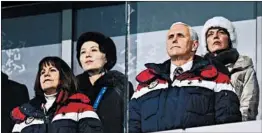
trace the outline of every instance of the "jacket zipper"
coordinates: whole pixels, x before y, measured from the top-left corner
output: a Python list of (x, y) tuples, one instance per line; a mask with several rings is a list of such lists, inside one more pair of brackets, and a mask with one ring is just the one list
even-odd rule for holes
[(47, 115), (47, 111), (43, 103), (42, 106), (44, 113), (45, 116), (44, 121), (46, 129), (46, 133), (48, 133), (48, 128), (49, 120), (49, 116)]

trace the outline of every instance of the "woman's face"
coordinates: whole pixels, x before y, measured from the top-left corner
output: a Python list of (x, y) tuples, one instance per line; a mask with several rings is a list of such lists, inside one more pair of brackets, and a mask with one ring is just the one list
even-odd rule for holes
[(92, 41), (86, 41), (82, 46), (80, 50), (80, 60), (82, 67), (85, 71), (90, 70), (98, 70), (100, 71), (104, 66), (107, 62), (105, 55), (105, 54), (100, 51), (99, 46), (96, 42)]
[(208, 48), (211, 53), (215, 52), (219, 50), (227, 49), (229, 46), (229, 37), (226, 33), (226, 32), (220, 29), (210, 29), (209, 31), (208, 29), (207, 36), (207, 42)]
[[(50, 94), (55, 93), (57, 88), (59, 84), (60, 75), (58, 69), (50, 64), (51, 63), (47, 63), (47, 64), (43, 66), (42, 70), (40, 72), (40, 80), (41, 88), (42, 88), (44, 92), (46, 92)], [(52, 91), (52, 93), (49, 92)]]

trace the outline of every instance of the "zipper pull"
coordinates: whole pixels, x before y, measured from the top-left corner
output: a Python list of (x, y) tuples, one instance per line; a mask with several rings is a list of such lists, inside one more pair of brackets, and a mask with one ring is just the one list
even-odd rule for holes
[(45, 104), (42, 104), (42, 108), (44, 112), (45, 117), (44, 121), (46, 122), (44, 123), (49, 123), (49, 116), (47, 115), (47, 111), (44, 105)]
[(41, 108), (43, 109), (45, 116), (47, 112), (45, 107), (43, 103), (42, 103)]

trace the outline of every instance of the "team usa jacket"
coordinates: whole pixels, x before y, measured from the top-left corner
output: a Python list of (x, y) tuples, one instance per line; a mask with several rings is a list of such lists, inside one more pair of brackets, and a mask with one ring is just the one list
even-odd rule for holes
[(211, 61), (205, 60), (201, 57), (195, 56), (193, 61), (193, 65), (191, 69), (181, 74), (172, 82), (170, 78), (170, 59), (161, 64), (150, 63), (145, 65), (147, 69), (137, 75), (136, 79), (139, 83), (135, 92), (129, 104), (129, 112), (130, 116), (129, 121), (129, 132), (132, 133), (149, 132), (176, 129), (183, 129), (193, 127), (209, 125), (227, 123), (241, 121), (241, 114), (239, 108), (239, 100), (230, 82), (228, 75), (222, 72), (223, 68), (215, 67), (224, 65), (213, 65)]
[[(12, 113), (12, 117), (16, 122), (12, 132), (17, 133), (76, 133), (103, 133), (102, 125), (97, 114), (93, 110), (92, 106), (88, 104), (90, 101), (88, 97), (83, 94), (79, 93), (71, 95), (68, 99), (64, 99), (63, 95), (61, 91), (58, 95), (55, 102), (49, 110), (46, 112), (42, 105), (46, 102), (44, 97), (36, 97), (27, 103), (13, 109)], [(61, 103), (61, 100), (66, 102)]]

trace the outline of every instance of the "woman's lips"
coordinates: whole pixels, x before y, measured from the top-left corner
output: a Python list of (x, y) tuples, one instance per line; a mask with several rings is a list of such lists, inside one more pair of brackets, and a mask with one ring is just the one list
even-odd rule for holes
[(89, 60), (89, 61), (84, 62), (87, 64), (93, 63), (93, 61)]
[(212, 44), (216, 45), (220, 45), (222, 43), (220, 41), (216, 41)]
[(50, 79), (45, 79), (43, 83), (47, 82), (48, 81), (53, 81)]

